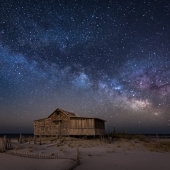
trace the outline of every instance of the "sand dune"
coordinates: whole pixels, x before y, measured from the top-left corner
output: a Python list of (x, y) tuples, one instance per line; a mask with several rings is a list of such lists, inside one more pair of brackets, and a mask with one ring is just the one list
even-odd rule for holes
[[(28, 153), (35, 154), (42, 154), (55, 156), (59, 158), (69, 158), (76, 159), (77, 155), (77, 148), (80, 148), (78, 154), (80, 161), (80, 165), (75, 168), (75, 170), (94, 170), (92, 169), (101, 170), (105, 169), (110, 170), (125, 170), (129, 169), (148, 170), (152, 169), (157, 170), (169, 170), (170, 164), (170, 153), (168, 149), (169, 143), (168, 139), (165, 143), (161, 144), (159, 142), (134, 139), (129, 140), (125, 139), (114, 140), (110, 142), (106, 141), (94, 140), (87, 140), (68, 138), (63, 138), (65, 139), (42, 140), (42, 145), (37, 144), (33, 144), (33, 140), (30, 144), (28, 142), (24, 142), (20, 145), (17, 140), (13, 140), (13, 152)], [(0, 170), (11, 170), (15, 169), (20, 170), (66, 170), (72, 167), (76, 162), (76, 161), (69, 159), (41, 159), (29, 158), (12, 155), (5, 153), (0, 153)]]

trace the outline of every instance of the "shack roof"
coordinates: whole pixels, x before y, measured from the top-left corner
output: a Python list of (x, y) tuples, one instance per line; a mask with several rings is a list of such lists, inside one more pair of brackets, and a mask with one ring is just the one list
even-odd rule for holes
[(63, 113), (71, 118), (82, 119), (97, 119), (102, 121), (106, 121), (105, 122), (107, 121), (99, 118), (91, 117), (84, 117), (78, 116), (74, 113), (68, 111), (62, 110), (64, 109), (57, 108), (55, 111), (46, 118), (39, 119), (37, 120), (33, 120), (35, 121), (39, 121), (47, 119), (51, 117), (51, 115), (59, 111)]
[(73, 117), (78, 116), (76, 114), (68, 111), (62, 110), (64, 109), (57, 108), (53, 113), (48, 116), (48, 118), (53, 114), (59, 111), (70, 117)]
[(79, 119), (97, 119), (103, 121), (107, 122), (106, 121), (106, 120), (100, 118), (92, 117), (87, 117), (78, 116), (74, 117), (70, 117), (70, 118)]

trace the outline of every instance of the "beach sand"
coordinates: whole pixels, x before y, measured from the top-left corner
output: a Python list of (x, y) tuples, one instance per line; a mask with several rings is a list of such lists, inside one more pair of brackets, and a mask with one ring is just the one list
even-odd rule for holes
[(0, 170), (63, 170), (68, 168), (66, 167), (72, 167), (70, 166), (74, 163), (70, 160), (60, 159), (40, 159), (28, 158), (11, 155), (3, 153), (0, 153)]
[[(154, 141), (141, 141), (137, 139), (127, 140), (128, 139), (113, 140), (112, 142), (96, 140), (92, 140), (74, 139), (70, 138), (68, 139), (60, 140), (42, 141), (42, 145), (37, 144), (33, 144), (33, 140), (29, 145), (27, 142), (20, 144), (15, 140), (12, 141), (13, 149), (12, 151), (22, 152), (25, 153), (53, 155), (64, 158), (64, 157), (71, 158), (76, 158), (77, 154), (77, 147), (79, 152), (80, 164), (74, 170), (94, 170), (92, 169), (101, 170), (123, 170), (127, 169), (150, 170), (152, 169), (157, 170), (169, 170), (170, 166), (170, 152), (166, 150), (168, 146), (167, 141), (164, 145), (167, 145), (162, 149), (158, 143)], [(22, 157), (5, 153), (0, 153), (0, 170), (14, 170), (12, 169), (23, 170), (66, 170), (73, 166), (77, 162), (70, 159), (39, 159)], [(157, 147), (151, 147), (155, 145)]]
[[(107, 153), (101, 152), (100, 154), (102, 155), (96, 154), (93, 153), (95, 152), (91, 152), (93, 156), (88, 156), (86, 151), (84, 152), (82, 151), (81, 161), (81, 165), (80, 165), (75, 169), (78, 170), (88, 170), (86, 169), (94, 170), (92, 169), (101, 170), (106, 170), (104, 169), (111, 170), (125, 170), (129, 169), (134, 170), (152, 170), (150, 169), (159, 170), (169, 170), (170, 166), (170, 154), (168, 153), (157, 153), (145, 151), (127, 151), (112, 153)], [(96, 149), (98, 151), (99, 151), (97, 147)]]

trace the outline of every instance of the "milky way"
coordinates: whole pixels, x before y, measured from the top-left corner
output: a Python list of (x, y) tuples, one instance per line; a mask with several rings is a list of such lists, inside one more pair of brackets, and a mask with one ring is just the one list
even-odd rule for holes
[(33, 0), (23, 1), (2, 0), (0, 10), (0, 133), (23, 132), (33, 132), (33, 120), (49, 116), (56, 108), (60, 108), (74, 112), (81, 116), (87, 116), (98, 117), (106, 120), (107, 131), (111, 132), (115, 126), (117, 132), (138, 133), (170, 133), (170, 31), (170, 2), (163, 0), (151, 0), (138, 2), (134, 0), (128, 1), (108, 0), (104, 1), (100, 0), (75, 0), (71, 1), (67, 0), (63, 0), (37, 1)]

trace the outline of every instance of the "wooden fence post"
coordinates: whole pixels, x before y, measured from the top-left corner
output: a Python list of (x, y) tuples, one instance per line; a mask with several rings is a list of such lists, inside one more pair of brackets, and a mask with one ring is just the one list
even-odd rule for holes
[(20, 133), (19, 141), (20, 145), (22, 142), (22, 137)]
[(5, 135), (3, 140), (4, 142), (4, 151), (6, 151), (7, 147), (7, 140)]
[(76, 161), (78, 165), (80, 164), (79, 153), (79, 148), (77, 146), (76, 153)]
[(36, 144), (36, 136), (34, 136), (34, 144)]
[(41, 134), (40, 136), (40, 146), (41, 144)]

